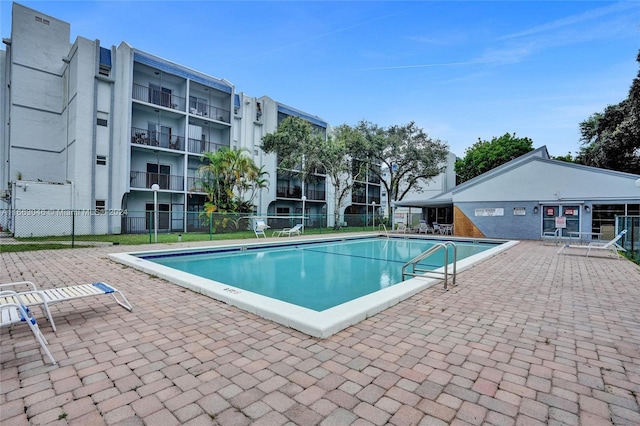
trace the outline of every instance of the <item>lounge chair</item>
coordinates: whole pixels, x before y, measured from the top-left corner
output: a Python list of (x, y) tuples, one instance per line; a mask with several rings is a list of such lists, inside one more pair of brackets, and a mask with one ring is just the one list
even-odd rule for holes
[(261, 237), (259, 236), (267, 237), (264, 231), (269, 228), (265, 221), (261, 219), (258, 219), (255, 221), (254, 232), (257, 238)]
[(397, 228), (391, 232), (398, 233), (406, 233), (408, 230), (407, 226), (403, 223), (402, 222), (397, 224)]
[(302, 224), (298, 224), (291, 228), (285, 228), (281, 230), (275, 231), (274, 230), (273, 236), (281, 237), (284, 236), (289, 236), (289, 237), (295, 234), (296, 235), (301, 235)]
[[(101, 282), (41, 290), (32, 282), (28, 281), (0, 284), (0, 290), (12, 287), (25, 286), (31, 290), (19, 292), (11, 291), (0, 296), (0, 306), (11, 304), (22, 303), (27, 307), (38, 305), (51, 324), (53, 331), (56, 331), (55, 323), (49, 310), (49, 306), (53, 304), (70, 300), (87, 297), (109, 295), (121, 306), (130, 311), (133, 308), (124, 295), (117, 289), (105, 283)], [(15, 295), (16, 293), (22, 301), (21, 303)]]
[(26, 307), (26, 303), (23, 299), (20, 294), (10, 290), (0, 291), (0, 298), (5, 298), (9, 297), (16, 302), (9, 302), (0, 304), (0, 327), (7, 327), (25, 322), (30, 328), (43, 350), (53, 365), (57, 364), (47, 346), (47, 340), (41, 332), (35, 318), (30, 310)]
[(420, 221), (419, 227), (418, 229), (418, 233), (422, 233), (427, 234), (432, 230), (428, 224), (424, 221)]
[(618, 234), (615, 238), (607, 242), (593, 241), (588, 244), (586, 256), (588, 257), (591, 250), (610, 250), (616, 255), (616, 259), (620, 257), (618, 251), (627, 251), (617, 243), (627, 232), (626, 228)]
[(618, 244), (618, 242), (627, 232), (626, 228), (618, 234), (615, 238), (609, 241), (591, 241), (588, 245), (582, 244), (573, 244), (567, 243), (562, 245), (562, 247), (558, 250), (557, 254), (563, 253), (565, 249), (570, 248), (579, 248), (586, 249), (586, 256), (588, 257), (591, 250), (609, 250), (618, 258), (620, 257), (618, 251), (626, 251), (623, 247)]

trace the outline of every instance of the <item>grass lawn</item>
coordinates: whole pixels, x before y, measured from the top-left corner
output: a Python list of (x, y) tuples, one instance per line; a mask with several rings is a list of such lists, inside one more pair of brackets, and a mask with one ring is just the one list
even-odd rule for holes
[[(72, 236), (52, 236), (46, 237), (15, 238), (16, 243), (8, 244), (0, 244), (0, 253), (39, 250), (64, 249), (71, 248)], [(118, 245), (135, 245), (152, 244), (156, 238), (152, 235), (146, 234), (121, 234), (117, 235), (87, 235), (75, 236), (73, 240), (73, 248), (91, 247), (93, 243), (102, 243)], [(229, 240), (234, 239), (257, 239), (253, 231), (239, 231), (233, 232), (216, 234), (202, 233), (157, 233), (158, 243), (171, 243), (184, 242)], [(367, 231), (372, 231), (371, 227), (351, 227), (342, 228), (338, 231), (328, 228), (316, 229), (305, 229), (305, 235), (328, 235), (333, 233)], [(268, 229), (267, 235), (272, 235)]]

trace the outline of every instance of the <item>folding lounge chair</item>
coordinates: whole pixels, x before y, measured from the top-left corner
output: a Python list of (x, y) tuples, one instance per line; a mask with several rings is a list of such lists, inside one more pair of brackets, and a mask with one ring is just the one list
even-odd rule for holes
[(30, 328), (43, 350), (53, 365), (57, 364), (47, 346), (47, 341), (41, 332), (35, 318), (27, 307), (20, 294), (10, 290), (0, 291), (0, 298), (11, 298), (16, 302), (9, 302), (0, 304), (0, 327), (6, 327), (22, 323), (26, 323)]
[[(103, 282), (97, 282), (90, 284), (85, 284), (51, 289), (39, 290), (33, 282), (25, 281), (19, 282), (0, 284), (0, 291), (4, 288), (21, 286), (26, 286), (31, 288), (31, 290), (17, 293), (24, 302), (27, 307), (39, 305), (52, 326), (53, 331), (57, 331), (49, 309), (49, 305), (57, 303), (80, 298), (95, 296), (109, 295), (121, 306), (130, 311), (133, 308), (124, 295), (117, 289)], [(9, 294), (0, 296), (0, 306), (12, 303), (17, 303), (17, 299), (14, 295)]]
[(298, 224), (291, 228), (285, 228), (281, 230), (277, 231), (274, 231), (273, 236), (279, 236), (277, 237), (285, 236), (300, 235), (301, 235), (301, 232), (302, 224)]
[(588, 244), (586, 256), (588, 257), (590, 252), (592, 249), (599, 250), (609, 250), (613, 252), (618, 259), (619, 257), (618, 251), (627, 251), (617, 243), (627, 232), (626, 228), (618, 234), (615, 238), (607, 242), (592, 241)]

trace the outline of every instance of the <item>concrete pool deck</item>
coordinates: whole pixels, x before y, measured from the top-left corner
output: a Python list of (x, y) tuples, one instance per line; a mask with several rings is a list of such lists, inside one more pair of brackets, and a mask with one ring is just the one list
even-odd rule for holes
[[(106, 298), (80, 299), (51, 307), (58, 329), (55, 334), (43, 318), (39, 322), (59, 366), (49, 366), (27, 326), (2, 330), (0, 381), (0, 422), (4, 425), (50, 424), (203, 425), (283, 424), (314, 425), (504, 424), (525, 425), (549, 424), (616, 425), (640, 424), (640, 267), (625, 260), (614, 260), (603, 253), (587, 258), (578, 249), (557, 256), (557, 247), (526, 241), (457, 275), (458, 286), (445, 293), (440, 286), (431, 287), (323, 341), (108, 260), (108, 253), (150, 249), (145, 247), (118, 246), (1, 254), (0, 282), (31, 280), (46, 288), (103, 280), (122, 290), (134, 307), (130, 313)], [(153, 245), (153, 249), (211, 245), (207, 243)]]

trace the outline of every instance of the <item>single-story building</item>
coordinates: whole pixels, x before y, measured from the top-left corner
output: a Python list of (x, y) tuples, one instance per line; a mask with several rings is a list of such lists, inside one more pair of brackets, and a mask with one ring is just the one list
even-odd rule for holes
[(580, 165), (551, 159), (545, 145), (440, 194), (427, 199), (395, 202), (395, 206), (421, 207), (423, 218), (432, 223), (431, 218), (443, 216), (439, 212), (450, 212), (454, 236), (538, 240), (558, 230), (559, 238), (570, 238), (578, 235), (592, 237), (591, 232), (603, 240), (610, 240), (615, 234), (615, 216), (640, 216), (640, 187), (635, 185), (640, 176), (632, 174)]

